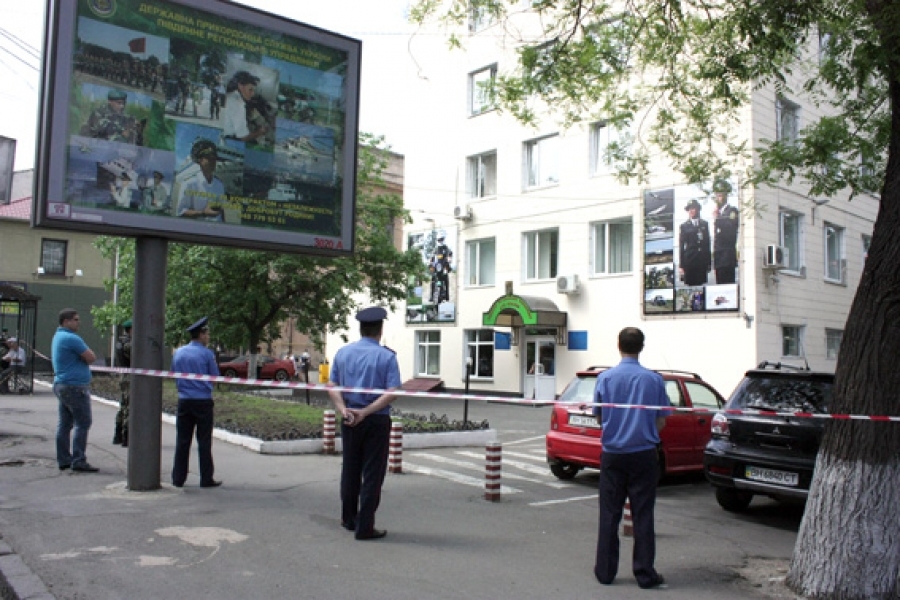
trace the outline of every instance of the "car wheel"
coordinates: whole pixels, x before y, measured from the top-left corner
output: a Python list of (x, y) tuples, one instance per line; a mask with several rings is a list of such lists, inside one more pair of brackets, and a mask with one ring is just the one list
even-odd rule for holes
[(550, 467), (551, 472), (558, 478), (562, 480), (570, 480), (574, 478), (581, 469), (581, 467), (570, 463), (558, 463), (556, 464), (551, 464)]
[(721, 507), (727, 511), (732, 512), (741, 512), (747, 509), (752, 500), (753, 494), (746, 491), (723, 487), (716, 487), (716, 498)]
[(233, 369), (226, 369), (226, 370), (223, 375), (226, 377), (236, 377), (237, 375), (236, 371)]
[(284, 382), (289, 380), (289, 376), (287, 370), (279, 369), (275, 374), (275, 379), (280, 382)]

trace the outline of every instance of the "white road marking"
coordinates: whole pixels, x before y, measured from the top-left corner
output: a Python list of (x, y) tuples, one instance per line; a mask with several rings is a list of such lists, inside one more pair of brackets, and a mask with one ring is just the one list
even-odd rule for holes
[(504, 446), (522, 444), (532, 442), (538, 440), (545, 440), (545, 435), (539, 436), (506, 442), (503, 443)]
[[(466, 461), (460, 461), (451, 458), (429, 453), (421, 453), (417, 452), (411, 455), (419, 458), (423, 458), (437, 462), (471, 470), (484, 472), (484, 464), (478, 464)], [(520, 475), (509, 471), (502, 471), (501, 478), (517, 480), (540, 484), (556, 489), (561, 489), (569, 487), (569, 485), (560, 483), (553, 481), (545, 481)]]
[(598, 494), (592, 494), (594, 495), (576, 497), (561, 499), (544, 501), (536, 502), (529, 503), (529, 506), (542, 506), (559, 504), (571, 502), (576, 502), (586, 500), (593, 500), (598, 498)]
[[(502, 464), (511, 466), (532, 474), (544, 476), (548, 475), (549, 471), (549, 467), (541, 467), (528, 463), (518, 461), (506, 460), (505, 455), (502, 459)], [(475, 452), (467, 451), (457, 451), (456, 454), (475, 458), (483, 458), (484, 455)]]
[[(403, 461), (403, 469), (416, 473), (438, 477), (457, 483), (483, 489), (485, 483), (485, 479), (472, 477), (451, 471), (440, 469), (435, 469)], [(501, 485), (500, 494), (504, 494), (521, 493), (520, 489), (510, 487)]]

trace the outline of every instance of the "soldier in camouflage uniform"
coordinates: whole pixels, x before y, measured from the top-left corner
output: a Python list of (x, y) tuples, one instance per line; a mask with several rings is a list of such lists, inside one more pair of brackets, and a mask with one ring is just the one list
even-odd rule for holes
[(81, 128), (80, 135), (87, 137), (97, 138), (132, 144), (137, 143), (138, 124), (135, 118), (124, 113), (127, 95), (126, 93), (118, 90), (111, 90), (108, 94), (108, 102), (106, 106), (94, 110), (89, 117), (87, 123)]
[[(120, 384), (121, 398), (119, 408), (116, 414), (113, 444), (120, 444), (124, 447), (128, 447), (128, 428), (130, 397), (130, 375), (121, 375)], [(115, 346), (117, 367), (131, 368), (131, 355), (132, 339), (131, 335), (132, 321), (129, 319), (122, 324), (123, 333), (117, 338)]]

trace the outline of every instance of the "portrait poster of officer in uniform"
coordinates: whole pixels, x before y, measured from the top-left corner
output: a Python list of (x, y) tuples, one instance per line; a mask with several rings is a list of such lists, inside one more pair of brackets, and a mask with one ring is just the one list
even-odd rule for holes
[(408, 248), (419, 251), (428, 274), (422, 279), (410, 283), (407, 301), (407, 322), (454, 322), (456, 315), (455, 309), (456, 263), (455, 253), (456, 227), (434, 228), (425, 232), (409, 234)]

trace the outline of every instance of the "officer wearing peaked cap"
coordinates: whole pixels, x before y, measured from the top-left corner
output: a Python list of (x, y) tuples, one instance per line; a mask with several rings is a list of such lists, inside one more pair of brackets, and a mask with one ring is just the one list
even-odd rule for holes
[(335, 356), (330, 373), (331, 384), (344, 387), (386, 390), (374, 393), (329, 391), (330, 398), (342, 417), (343, 462), (340, 491), (342, 506), (341, 526), (354, 532), (357, 540), (368, 540), (384, 537), (387, 531), (375, 529), (375, 514), (380, 502), (381, 490), (387, 468), (390, 436), (390, 405), (396, 396), (390, 392), (401, 385), (399, 366), (394, 352), (380, 345), (387, 311), (380, 307), (369, 307), (358, 312), (356, 318), (360, 323), (361, 339), (340, 349)]
[(713, 266), (715, 270), (717, 284), (732, 284), (736, 282), (737, 259), (737, 240), (739, 225), (739, 210), (728, 203), (728, 196), (732, 190), (732, 186), (727, 180), (720, 178), (715, 181), (713, 188), (715, 203), (715, 207), (712, 212), (714, 229), (713, 258)]
[[(191, 442), (196, 430), (201, 487), (218, 487), (222, 482), (214, 479), (214, 465), (212, 455), (212, 435), (214, 420), (212, 392), (213, 388), (212, 382), (189, 379), (177, 379), (176, 384), (178, 391), (178, 406), (176, 416), (176, 442), (172, 474), (172, 482), (175, 487), (182, 487), (187, 479)], [(176, 351), (172, 363), (172, 370), (178, 372), (218, 376), (219, 372), (213, 352), (207, 348), (209, 341), (208, 317), (203, 317), (185, 329), (191, 335), (191, 342)]]
[(684, 208), (689, 214), (688, 219), (680, 225), (679, 234), (679, 246), (678, 267), (685, 286), (697, 286), (706, 284), (711, 266), (711, 252), (708, 222), (700, 217), (701, 205), (696, 199), (692, 199)]

